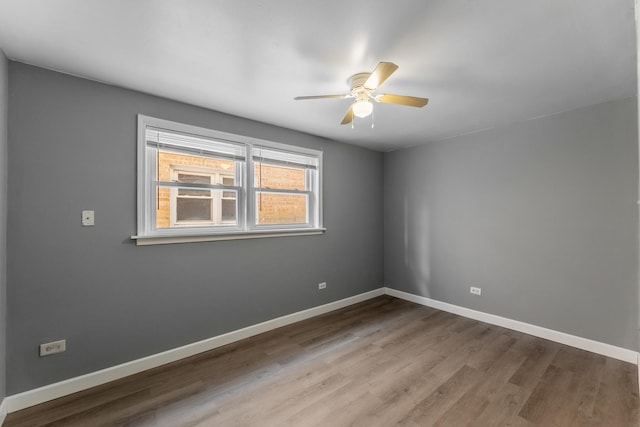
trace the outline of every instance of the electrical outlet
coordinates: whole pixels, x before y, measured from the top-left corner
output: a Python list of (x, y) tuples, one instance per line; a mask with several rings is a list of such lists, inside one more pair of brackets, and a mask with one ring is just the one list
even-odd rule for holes
[(481, 294), (481, 288), (472, 286), (471, 288), (470, 286), (470, 293), (476, 295), (480, 296)]
[(326, 289), (327, 284), (325, 283), (327, 282), (322, 282), (318, 284), (318, 289), (321, 290)]
[(66, 351), (66, 340), (63, 339), (58, 341), (46, 343), (40, 345), (40, 356), (47, 356), (53, 354), (60, 353)]

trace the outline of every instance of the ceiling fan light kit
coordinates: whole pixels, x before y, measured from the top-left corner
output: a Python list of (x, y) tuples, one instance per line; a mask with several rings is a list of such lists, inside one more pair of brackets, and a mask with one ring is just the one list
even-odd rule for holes
[(354, 115), (361, 118), (365, 118), (371, 114), (373, 110), (373, 104), (367, 100), (360, 100), (353, 103), (351, 107)]
[(338, 99), (355, 98), (355, 102), (351, 106), (345, 115), (341, 123), (343, 125), (352, 123), (354, 116), (364, 118), (372, 114), (373, 110), (373, 105), (371, 100), (378, 102), (395, 104), (416, 107), (424, 107), (428, 102), (429, 99), (409, 96), (389, 94), (381, 94), (375, 95), (374, 92), (391, 74), (397, 70), (398, 66), (390, 62), (380, 62), (372, 73), (356, 73), (347, 80), (351, 88), (349, 94), (329, 95), (299, 96), (293, 99), (298, 100), (321, 99)]

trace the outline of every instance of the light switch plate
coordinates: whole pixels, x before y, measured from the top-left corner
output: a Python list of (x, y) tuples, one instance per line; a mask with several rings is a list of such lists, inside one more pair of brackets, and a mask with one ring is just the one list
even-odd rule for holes
[(82, 225), (85, 226), (94, 226), (95, 222), (95, 214), (93, 210), (83, 210), (82, 213)]

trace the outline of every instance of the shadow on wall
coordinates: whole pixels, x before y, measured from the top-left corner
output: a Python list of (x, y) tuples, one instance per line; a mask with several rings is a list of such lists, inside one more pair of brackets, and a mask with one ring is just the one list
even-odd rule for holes
[(411, 275), (412, 282), (410, 285), (416, 292), (411, 292), (431, 299), (430, 285), (431, 285), (430, 244), (430, 235), (429, 212), (426, 200), (411, 201), (405, 193), (403, 207), (404, 237), (404, 263)]

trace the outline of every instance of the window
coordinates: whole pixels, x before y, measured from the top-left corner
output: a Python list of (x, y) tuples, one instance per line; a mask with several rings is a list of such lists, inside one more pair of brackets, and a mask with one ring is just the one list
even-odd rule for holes
[(138, 226), (137, 244), (149, 244), (256, 237), (290, 234), (310, 234), (322, 232), (321, 209), (321, 175), (322, 153), (318, 151), (235, 135), (139, 115), (138, 122)]
[(255, 223), (259, 225), (303, 224), (315, 222), (313, 206), (315, 202), (311, 183), (313, 183), (316, 172), (316, 166), (313, 158), (288, 152), (278, 151), (264, 147), (256, 146), (253, 151), (254, 187)]

